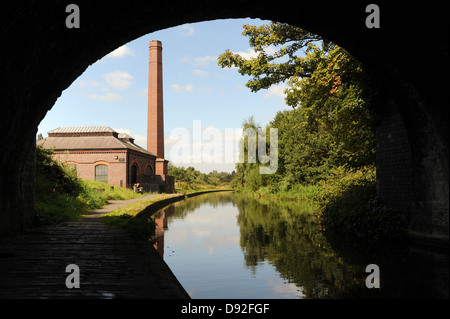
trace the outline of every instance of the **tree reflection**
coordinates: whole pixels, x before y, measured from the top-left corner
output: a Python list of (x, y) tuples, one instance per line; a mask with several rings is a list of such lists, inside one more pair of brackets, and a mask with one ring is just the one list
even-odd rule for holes
[(275, 202), (249, 198), (238, 195), (231, 195), (239, 210), (238, 220), (241, 235), (240, 244), (244, 254), (246, 265), (256, 272), (258, 263), (266, 261), (274, 265), (284, 279), (290, 283), (295, 283), (302, 291), (306, 298), (322, 298), (375, 297), (377, 293), (366, 288), (364, 282), (367, 275), (364, 271), (366, 264), (349, 264), (334, 251), (324, 236), (313, 221), (314, 206), (308, 203), (296, 202)]
[[(204, 205), (209, 205), (212, 209), (221, 205), (228, 206), (232, 205), (238, 209), (237, 222), (240, 234), (239, 244), (243, 253), (245, 264), (255, 275), (260, 264), (264, 262), (272, 264), (286, 282), (296, 285), (306, 298), (406, 298), (411, 297), (448, 298), (448, 254), (435, 253), (409, 246), (398, 249), (392, 244), (382, 250), (374, 250), (372, 246), (364, 250), (363, 246), (345, 242), (340, 234), (336, 234), (332, 237), (320, 232), (314, 220), (316, 206), (308, 202), (276, 201), (258, 199), (240, 194), (225, 192), (206, 194), (175, 203), (165, 209), (163, 219), (159, 221), (165, 229), (172, 219), (181, 219)], [(365, 271), (367, 264), (377, 263), (381, 270), (381, 289), (368, 289), (365, 285), (365, 280), (368, 275)]]

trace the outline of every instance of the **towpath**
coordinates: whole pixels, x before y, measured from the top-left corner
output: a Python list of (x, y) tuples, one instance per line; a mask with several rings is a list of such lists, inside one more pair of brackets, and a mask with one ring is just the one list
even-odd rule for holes
[[(114, 201), (100, 209), (87, 214), (78, 222), (70, 222), (55, 226), (41, 227), (0, 246), (0, 298), (23, 299), (91, 298), (98, 299), (121, 298), (174, 298), (185, 299), (189, 296), (161, 257), (150, 243), (132, 239), (123, 231), (100, 222), (98, 217), (115, 209), (139, 200), (162, 195), (149, 195), (138, 199), (122, 201)], [(80, 288), (67, 288), (66, 277), (74, 275), (70, 272), (66, 272), (66, 267), (72, 263), (79, 267)]]

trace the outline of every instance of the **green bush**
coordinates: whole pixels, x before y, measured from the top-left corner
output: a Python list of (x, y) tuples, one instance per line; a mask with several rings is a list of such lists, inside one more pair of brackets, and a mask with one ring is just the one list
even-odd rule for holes
[(376, 196), (375, 169), (371, 167), (351, 172), (344, 175), (342, 170), (335, 172), (334, 178), (327, 181), (325, 186), (318, 197), (320, 206), (319, 221), (322, 229), (328, 232), (355, 240), (374, 241), (382, 241), (403, 238), (406, 232), (407, 220), (405, 215), (381, 204), (377, 201)]
[(85, 188), (83, 184), (73, 171), (66, 169), (52, 158), (53, 151), (38, 146), (36, 149), (36, 182), (35, 205), (35, 223), (38, 225), (45, 225), (77, 220), (80, 214), (86, 212), (89, 208), (88, 202), (79, 195), (84, 192)]
[[(83, 180), (83, 183), (86, 189), (85, 192), (90, 193), (89, 196), (94, 197), (102, 198), (103, 201), (107, 202), (107, 200), (124, 200), (128, 199), (139, 198), (143, 196), (142, 194), (135, 192), (131, 189), (127, 188), (115, 187), (111, 188), (111, 185), (99, 181), (95, 181)], [(103, 191), (99, 191), (96, 189), (103, 189)]]
[(203, 185), (211, 187), (212, 186), (221, 186), (229, 184), (233, 178), (235, 173), (219, 172), (215, 170), (207, 174), (201, 172), (197, 170), (192, 167), (187, 168), (174, 166), (173, 164), (169, 163), (168, 166), (168, 175), (174, 176), (176, 182), (178, 183), (183, 182), (189, 185)]
[(41, 225), (55, 224), (63, 222), (78, 220), (79, 214), (87, 211), (86, 205), (80, 200), (67, 194), (61, 193), (63, 194), (55, 194), (52, 196), (40, 196), (39, 199), (35, 201), (35, 220), (36, 224)]
[[(107, 204), (110, 199), (121, 200), (142, 197), (143, 195), (134, 192), (130, 189), (126, 189), (118, 187), (111, 188), (111, 186), (105, 183), (94, 181), (84, 181), (77, 177), (76, 172), (53, 159), (52, 155), (54, 151), (38, 146), (36, 149), (36, 183), (35, 206), (35, 223), (38, 225), (46, 225), (78, 220), (80, 216), (90, 210), (99, 208)], [(99, 191), (96, 189), (104, 189), (104, 191)]]

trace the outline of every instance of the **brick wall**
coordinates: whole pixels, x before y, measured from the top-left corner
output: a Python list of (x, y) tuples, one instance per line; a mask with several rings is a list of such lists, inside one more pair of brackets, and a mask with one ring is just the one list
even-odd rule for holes
[[(145, 175), (147, 166), (150, 166), (152, 171), (153, 175), (155, 174), (155, 158), (150, 158), (139, 153), (131, 151), (129, 157), (130, 155), (129, 162), (129, 170), (131, 173), (131, 167), (134, 163), (138, 168), (137, 177), (137, 182), (141, 184), (146, 183), (148, 183), (148, 179), (149, 177)], [(131, 179), (129, 187), (132, 187), (131, 183)]]
[(88, 180), (95, 180), (95, 165), (104, 164), (108, 166), (108, 184), (119, 187), (132, 187), (130, 175), (131, 173), (131, 166), (136, 164), (137, 170), (137, 182), (140, 183), (144, 182), (144, 175), (146, 166), (152, 166), (152, 172), (155, 164), (154, 158), (146, 156), (136, 152), (123, 151), (119, 150), (113, 151), (83, 151), (67, 153), (69, 152), (55, 152), (55, 158), (63, 163), (70, 164), (76, 164), (78, 177)]
[(412, 178), (411, 150), (402, 118), (393, 104), (391, 108), (386, 109), (384, 114), (376, 130), (376, 139), (377, 147), (376, 156), (377, 178), (377, 194), (380, 201), (388, 204), (392, 207), (404, 211), (409, 211), (409, 206), (412, 196), (411, 188)]
[[(95, 152), (76, 152), (72, 153), (62, 152), (55, 152), (55, 158), (63, 163), (76, 164), (77, 173), (78, 177), (87, 180), (95, 180), (95, 165), (104, 164), (108, 166), (108, 184), (115, 186), (120, 187), (122, 180), (122, 185), (126, 186), (127, 179), (126, 170), (126, 161), (127, 153), (123, 151)], [(123, 162), (118, 160), (123, 158)], [(114, 159), (117, 155), (118, 159)]]
[(401, 100), (390, 100), (384, 110), (378, 114), (380, 118), (376, 133), (377, 145), (376, 163), (377, 169), (377, 196), (381, 202), (406, 214), (410, 221), (408, 230), (411, 235), (423, 238), (448, 240), (449, 226), (448, 209), (449, 205), (448, 170), (448, 148), (433, 122), (421, 108), (418, 99), (406, 98), (404, 94)]
[(14, 154), (3, 153), (3, 159), (9, 159), (10, 163), (3, 165), (0, 169), (0, 242), (1, 242), (19, 234), (25, 233), (33, 227), (34, 218), (35, 180), (35, 131), (31, 130), (29, 136), (21, 141), (24, 147)]

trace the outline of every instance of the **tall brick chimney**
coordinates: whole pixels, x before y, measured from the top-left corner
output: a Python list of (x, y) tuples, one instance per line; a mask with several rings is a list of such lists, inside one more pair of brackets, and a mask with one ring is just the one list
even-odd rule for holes
[(156, 155), (155, 174), (158, 175), (163, 175), (167, 174), (167, 162), (164, 158), (164, 134), (163, 111), (163, 90), (162, 67), (162, 42), (154, 40), (150, 42), (149, 49), (149, 76), (148, 99), (148, 114), (147, 137), (147, 150)]

